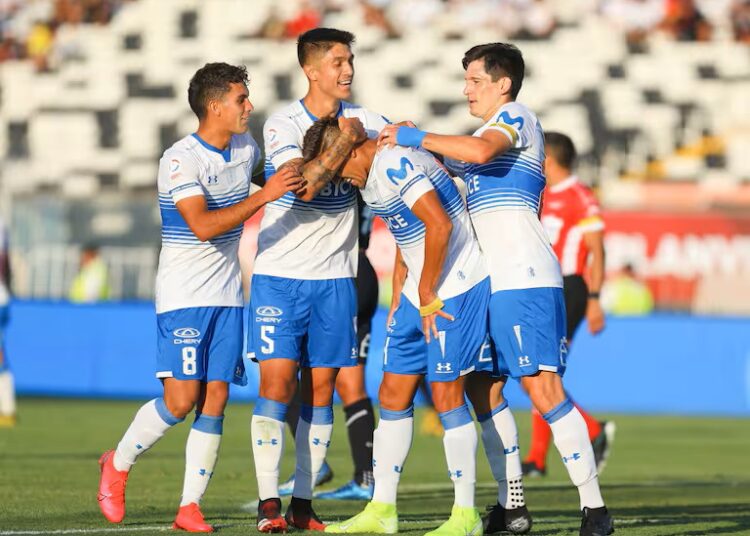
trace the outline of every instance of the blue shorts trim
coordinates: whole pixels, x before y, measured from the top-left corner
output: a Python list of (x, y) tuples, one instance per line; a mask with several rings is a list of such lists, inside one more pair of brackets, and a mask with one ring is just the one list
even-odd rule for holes
[(321, 280), (304, 280), (262, 275), (253, 275), (251, 283), (251, 294), (248, 313), (247, 347), (248, 357), (257, 361), (278, 358), (299, 360), (300, 366), (314, 368), (338, 368), (357, 365), (359, 352), (356, 335), (357, 302), (354, 278), (344, 278)]
[(157, 315), (158, 340), (157, 373), (158, 378), (172, 377), (181, 380), (221, 381), (245, 386), (247, 382), (242, 355), (242, 307), (197, 307), (174, 310)]
[(422, 320), (417, 309), (403, 294), (399, 307), (394, 314), (385, 344), (383, 371), (391, 373), (409, 375), (419, 374), (426, 375), (429, 382), (449, 382), (473, 371), (483, 371), (492, 372), (495, 368), (492, 358), (482, 359), (482, 352), (487, 336), (487, 316), (490, 294), (490, 284), (488, 277), (463, 294), (444, 300), (445, 304), (443, 310), (454, 317), (454, 322), (438, 316), (436, 321), (439, 333), (438, 339), (426, 344), (422, 330)]
[(566, 366), (567, 350), (566, 327), (566, 316), (563, 288), (532, 288), (525, 289), (496, 291), (490, 298), (489, 315), (490, 334), (497, 357), (498, 371), (501, 375), (508, 375), (515, 378), (533, 375), (540, 371), (551, 371), (563, 376)]

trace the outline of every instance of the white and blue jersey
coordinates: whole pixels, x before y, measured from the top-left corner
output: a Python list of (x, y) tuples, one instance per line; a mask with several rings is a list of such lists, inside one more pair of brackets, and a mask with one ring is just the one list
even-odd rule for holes
[(238, 249), (242, 225), (204, 242), (196, 238), (175, 205), (186, 197), (203, 196), (210, 211), (238, 204), (249, 196), (252, 173), (262, 162), (260, 149), (250, 134), (234, 135), (225, 151), (208, 144), (195, 133), (178, 141), (164, 153), (159, 166), (158, 185), (159, 203), (162, 219), (162, 244), (156, 282), (156, 302), (158, 337), (157, 377), (243, 383), (245, 379), (242, 358), (242, 313), (243, 299)]
[[(408, 269), (401, 302), (389, 327), (384, 354), (384, 371), (399, 374), (426, 374), (429, 381), (452, 381), (461, 375), (477, 370), (493, 370), (492, 361), (479, 362), (481, 349), (487, 333), (487, 311), (489, 300), (489, 283), (486, 264), (473, 233), (469, 217), (458, 189), (443, 167), (426, 150), (395, 147), (383, 149), (375, 155), (362, 196), (374, 213), (383, 219), (395, 238)], [(418, 200), (432, 190), (436, 193), (453, 226), (447, 247), (446, 257), (436, 292), (444, 302), (444, 310), (455, 317), (454, 322), (437, 317), (438, 338), (425, 343), (419, 309), (418, 286), (424, 264), (425, 225), (411, 210)]]
[[(296, 279), (310, 279), (314, 280), (356, 277), (358, 259), (357, 242), (357, 203), (354, 187), (345, 182), (331, 182), (322, 189), (314, 199), (308, 202), (302, 201), (290, 192), (265, 207), (258, 238), (258, 250), (254, 265), (254, 273)], [(266, 161), (265, 166), (266, 176), (270, 176), (284, 164), (293, 159), (302, 158), (302, 144), (305, 133), (318, 118), (312, 115), (300, 101), (295, 101), (270, 116), (264, 125), (264, 134)], [(382, 116), (342, 100), (338, 114), (347, 117), (356, 117), (361, 120), (370, 138), (375, 138), (388, 121)]]
[(562, 287), (562, 277), (559, 264), (538, 216), (542, 196), (546, 183), (544, 172), (544, 135), (538, 119), (530, 110), (520, 103), (512, 102), (502, 106), (489, 121), (473, 134), (479, 138), (486, 130), (496, 130), (508, 137), (514, 146), (488, 163), (476, 164), (446, 160), (448, 168), (463, 178), (467, 186), (467, 205), (477, 237), (488, 263), (493, 291), (545, 287)]
[(541, 199), (546, 183), (544, 171), (544, 135), (539, 120), (525, 105), (511, 101), (500, 107), (490, 120), (473, 134), (479, 138), (486, 130), (496, 130), (507, 136), (513, 146), (486, 164), (472, 164), (447, 160), (446, 165), (465, 180), (467, 187), (467, 205), (478, 240), (488, 262), (492, 291), (490, 302), (490, 333), (497, 354), (500, 373), (516, 377), (534, 374), (541, 370), (564, 373), (567, 350), (565, 335), (565, 310), (560, 266), (539, 218)]
[(435, 191), (453, 224), (446, 257), (437, 292), (443, 300), (462, 294), (487, 277), (487, 268), (482, 253), (473, 233), (469, 216), (457, 187), (446, 171), (430, 153), (421, 149), (394, 147), (382, 149), (375, 154), (365, 188), (361, 191), (363, 199), (377, 216), (381, 217), (393, 235), (402, 253), (404, 261), (409, 269), (403, 293), (415, 306), (419, 307), (418, 284), (424, 261), (424, 248), (425, 226), (410, 209), (428, 191)]

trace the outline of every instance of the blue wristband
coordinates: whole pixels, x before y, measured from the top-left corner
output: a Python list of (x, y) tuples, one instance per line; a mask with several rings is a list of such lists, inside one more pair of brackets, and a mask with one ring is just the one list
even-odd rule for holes
[(399, 145), (409, 147), (421, 147), (422, 142), (427, 133), (417, 128), (402, 126), (397, 130), (396, 139), (396, 143)]

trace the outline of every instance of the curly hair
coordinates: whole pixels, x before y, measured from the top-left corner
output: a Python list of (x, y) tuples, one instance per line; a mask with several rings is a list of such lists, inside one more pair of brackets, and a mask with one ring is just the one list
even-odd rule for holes
[(208, 103), (212, 100), (219, 99), (230, 90), (230, 84), (239, 83), (248, 84), (249, 78), (245, 66), (236, 66), (221, 62), (207, 63), (194, 74), (190, 81), (188, 89), (188, 101), (191, 108), (198, 118), (202, 119), (205, 115)]
[(310, 162), (333, 144), (339, 135), (340, 131), (337, 118), (331, 116), (318, 119), (307, 131), (303, 139), (302, 150), (304, 163)]

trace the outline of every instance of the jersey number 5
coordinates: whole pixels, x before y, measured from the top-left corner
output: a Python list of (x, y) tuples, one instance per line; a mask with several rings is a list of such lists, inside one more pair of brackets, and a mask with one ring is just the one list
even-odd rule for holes
[(273, 353), (275, 347), (273, 339), (271, 339), (269, 335), (273, 334), (275, 331), (275, 326), (271, 325), (261, 325), (260, 336), (264, 344), (261, 347), (261, 352), (264, 354), (269, 354)]

